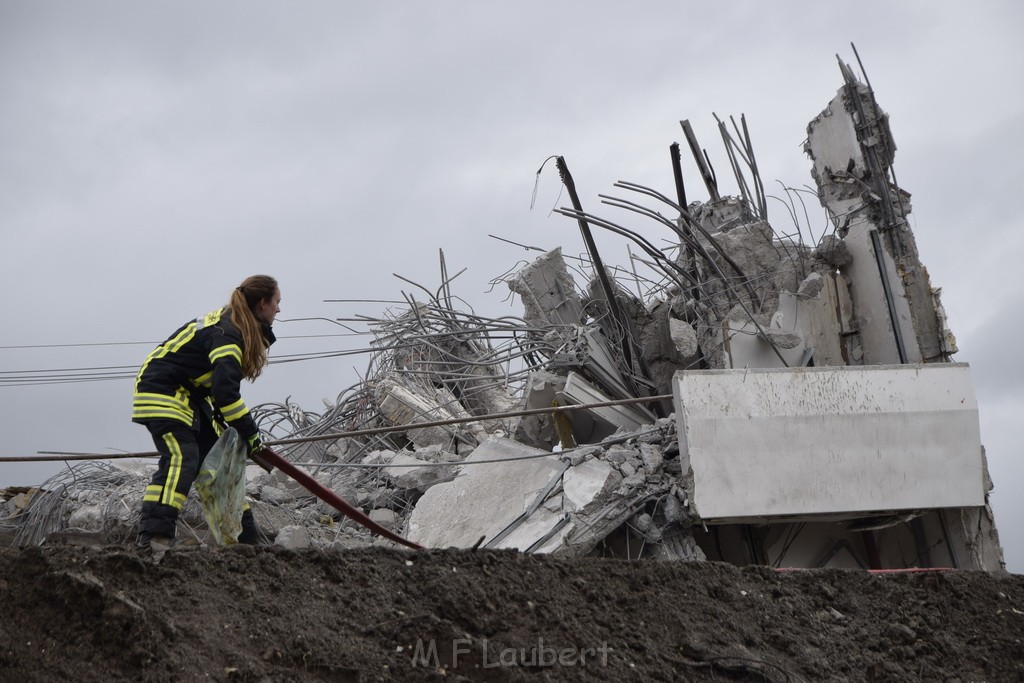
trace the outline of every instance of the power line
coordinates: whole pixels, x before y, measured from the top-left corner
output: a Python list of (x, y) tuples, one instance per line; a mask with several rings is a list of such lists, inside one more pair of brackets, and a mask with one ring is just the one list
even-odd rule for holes
[[(409, 423), (300, 437), (285, 438), (266, 442), (266, 446), (287, 445), (335, 440), (346, 438), (376, 435), (442, 426), (529, 416), (571, 412), (596, 408), (638, 404), (675, 398), (673, 394), (665, 394), (645, 397), (636, 397), (588, 403), (519, 410), (475, 416)], [(55, 451), (38, 451), (38, 456), (9, 457), (0, 458), (0, 462), (16, 462), (62, 460), (114, 459), (138, 457), (155, 457), (160, 455), (156, 451), (110, 454)], [(309, 465), (320, 465), (320, 463), (301, 463)], [(457, 465), (464, 463), (446, 463)]]
[[(137, 374), (140, 365), (123, 365), (121, 366), (106, 366), (0, 371), (0, 388), (62, 384), (82, 382), (133, 379)], [(368, 347), (351, 350), (325, 351), (283, 355), (269, 359), (271, 365), (341, 357), (368, 353), (378, 350)]]
[[(83, 343), (45, 344), (10, 345), (0, 345), (0, 350), (46, 349), (53, 348), (72, 348), (141, 345), (152, 346), (154, 347), (163, 342), (155, 341), (134, 341), (132, 342), (105, 342)], [(358, 336), (353, 333), (337, 333), (333, 334), (297, 335), (284, 335), (277, 338), (279, 339), (299, 339), (333, 337), (341, 337)], [(362, 337), (362, 332), (357, 334)]]

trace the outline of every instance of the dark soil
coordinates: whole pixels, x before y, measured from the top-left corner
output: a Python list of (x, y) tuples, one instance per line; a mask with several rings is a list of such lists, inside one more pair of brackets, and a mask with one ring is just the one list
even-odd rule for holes
[(563, 560), (504, 551), (290, 551), (273, 548), (173, 549), (158, 564), (123, 549), (59, 546), (0, 551), (0, 681), (102, 680), (308, 680), (353, 681), (488, 680), (618, 681), (1023, 680), (1024, 672), (1024, 576), (975, 572), (872, 574), (850, 570), (818, 570), (780, 573), (763, 567), (737, 568), (726, 564), (585, 559)]

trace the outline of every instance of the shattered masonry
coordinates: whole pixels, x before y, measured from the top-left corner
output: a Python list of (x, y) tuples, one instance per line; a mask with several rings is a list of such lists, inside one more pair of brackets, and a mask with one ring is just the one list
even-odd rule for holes
[[(556, 247), (501, 279), (523, 303), (523, 317), (487, 318), (460, 308), (443, 261), (439, 288), (405, 296), (408, 305), (376, 319), (350, 319), (367, 325), (373, 351), (365, 377), (317, 415), (292, 404), (259, 407), (261, 428), (273, 438), (329, 434), (388, 425), (407, 426), (403, 431), (288, 447), (288, 458), (313, 465), (315, 477), (384, 525), (428, 547), (517, 548), (525, 552), (734, 562), (786, 566), (1002, 568), (1002, 554), (987, 497), (991, 487), (977, 426), (977, 408), (967, 366), (950, 362), (957, 348), (909, 227), (910, 195), (897, 186), (891, 169), (896, 149), (887, 116), (847, 65), (839, 63), (845, 84), (807, 129), (805, 148), (829, 227), (808, 245), (798, 222), (792, 235), (773, 228), (745, 120), (718, 123), (739, 195), (724, 196), (687, 120), (682, 129), (710, 200), (687, 202), (677, 149), (673, 144), (675, 198), (633, 183), (615, 183), (623, 197), (601, 195), (602, 203), (643, 221), (643, 230), (582, 210), (564, 160), (557, 161), (575, 206), (558, 212), (579, 221), (588, 250), (584, 257), (569, 257)], [(87, 464), (54, 478), (38, 489), (8, 491), (5, 533), (16, 544), (58, 540), (125, 542), (132, 536), (145, 467)], [(289, 547), (382, 544), (278, 473), (251, 475), (248, 493), (267, 537)], [(594, 227), (617, 232), (640, 251), (627, 269), (603, 267), (587, 233)], [(670, 394), (675, 398), (546, 415), (416, 427), (428, 422)], [(181, 521), (199, 540), (205, 535), (197, 502), (190, 499)], [(794, 224), (801, 192), (786, 190)], [(653, 245), (667, 234), (678, 245), (668, 252)]]

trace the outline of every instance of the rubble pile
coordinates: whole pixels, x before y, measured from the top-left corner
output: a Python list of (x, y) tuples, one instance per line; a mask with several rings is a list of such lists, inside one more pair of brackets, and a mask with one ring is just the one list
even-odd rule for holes
[[(268, 441), (287, 440), (279, 450), (376, 522), (427, 547), (500, 548), (572, 557), (586, 555), (781, 564), (791, 550), (812, 566), (932, 566), (932, 549), (940, 545), (951, 566), (995, 568), (1002, 560), (981, 474), (970, 492), (914, 488), (899, 506), (882, 496), (876, 507), (767, 509), (707, 518), (695, 502), (695, 457), (702, 457), (694, 420), (679, 408), (694, 405), (683, 379), (694, 373), (746, 372), (948, 362), (956, 347), (909, 230), (909, 195), (889, 180), (895, 148), (889, 126), (870, 89), (841, 64), (845, 84), (826, 109), (809, 124), (805, 147), (827, 218), (819, 234), (798, 220), (805, 191), (785, 190), (790, 233), (773, 226), (745, 120), (719, 126), (739, 193), (728, 197), (686, 120), (682, 127), (709, 199), (687, 202), (679, 163), (674, 163), (675, 198), (629, 181), (614, 183), (623, 196), (600, 195), (602, 204), (643, 220), (643, 231), (583, 209), (564, 158), (555, 160), (574, 207), (557, 211), (579, 222), (587, 253), (567, 258), (558, 246), (498, 280), (522, 301), (523, 317), (481, 317), (455, 295), (441, 254), (441, 284), (434, 289), (406, 280), (416, 289), (381, 317), (342, 319), (370, 334), (372, 354), (364, 377), (318, 415), (293, 404), (259, 406), (254, 412)], [(105, 544), (127, 540), (146, 476), (142, 469), (105, 466), (63, 474), (44, 484), (8, 526), (19, 543), (84, 533)], [(266, 539), (292, 548), (383, 544), (281, 474), (253, 470), (247, 490)], [(608, 268), (597, 251), (591, 229), (613, 232), (630, 242), (630, 268)], [(181, 521), (198, 541), (203, 539), (199, 508), (191, 501)], [(742, 498), (758, 481), (734, 481), (728, 473), (724, 497)], [(835, 425), (837, 409), (823, 397), (813, 406)], [(970, 443), (957, 461), (984, 470)], [(764, 401), (787, 409), (796, 386)], [(723, 417), (753, 401), (738, 393), (737, 405), (721, 407)], [(758, 449), (759, 435), (752, 432), (736, 451)], [(937, 451), (920, 456), (925, 471), (943, 456)], [(815, 435), (793, 432), (794, 453)], [(728, 422), (713, 414), (706, 422), (712, 433)], [(952, 410), (944, 404), (933, 408), (938, 421)], [(907, 382), (895, 370), (880, 381)], [(898, 413), (891, 433), (903, 431)], [(725, 462), (737, 453), (712, 453)], [(870, 478), (849, 485), (870, 488)], [(654, 246), (668, 235), (669, 248)]]

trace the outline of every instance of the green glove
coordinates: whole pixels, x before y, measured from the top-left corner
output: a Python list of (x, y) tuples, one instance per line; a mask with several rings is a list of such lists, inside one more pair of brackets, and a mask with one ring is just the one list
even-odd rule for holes
[(248, 445), (248, 454), (250, 458), (261, 451), (264, 447), (258, 432), (250, 436), (247, 441)]

